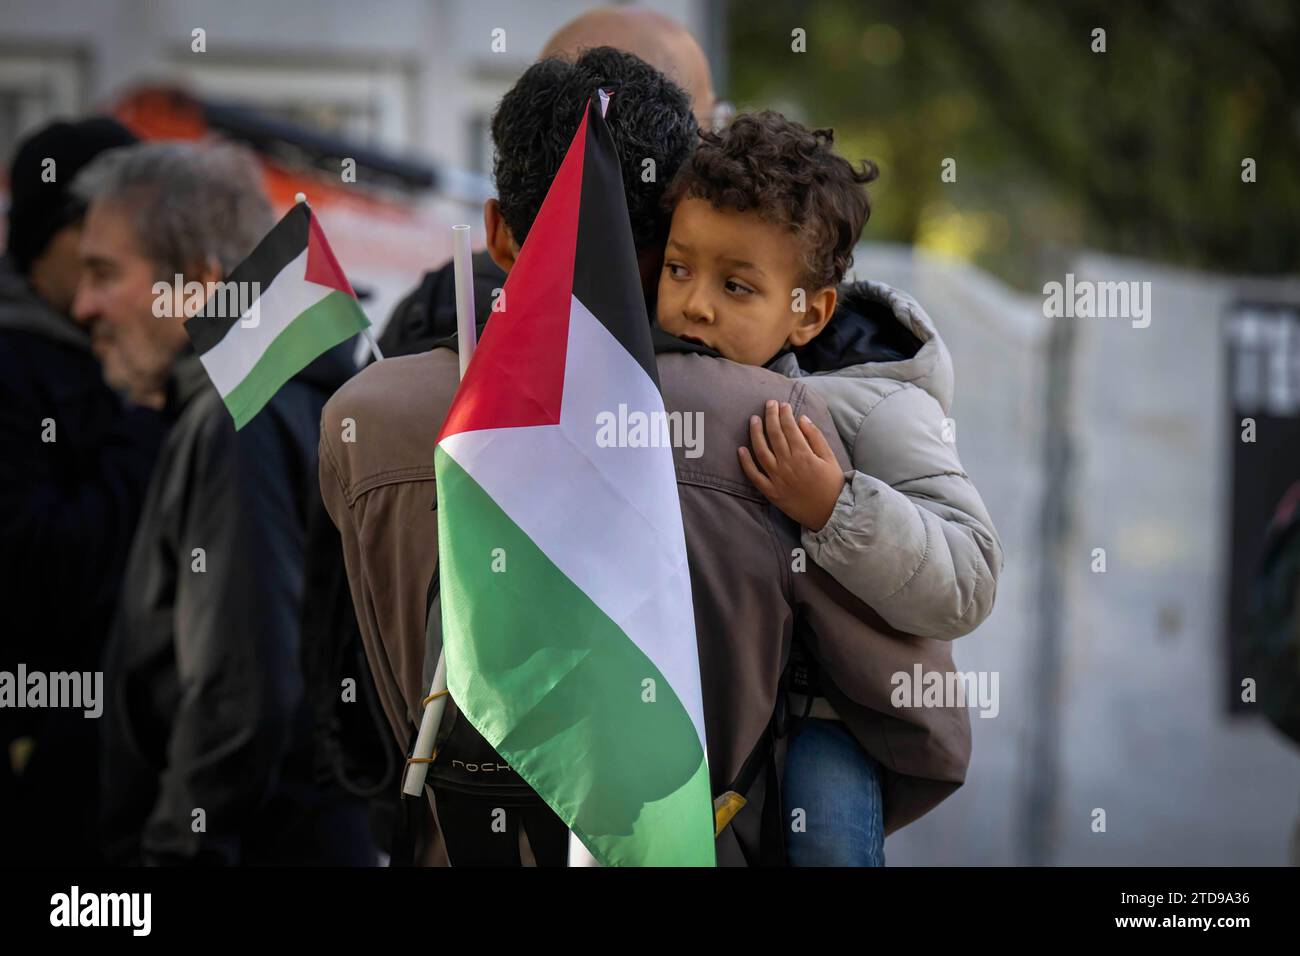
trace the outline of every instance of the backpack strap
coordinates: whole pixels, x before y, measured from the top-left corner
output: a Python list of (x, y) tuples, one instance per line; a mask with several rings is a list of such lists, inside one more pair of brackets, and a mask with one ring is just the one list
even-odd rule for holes
[[(714, 801), (715, 840), (748, 803), (747, 797), (759, 774), (765, 772), (763, 805), (759, 839), (760, 843), (756, 860), (741, 847), (749, 866), (787, 866), (786, 834), (776, 756), (776, 740), (797, 735), (806, 720), (817, 685), (815, 660), (802, 647), (796, 634), (790, 657), (779, 679), (773, 712), (762, 735), (731, 783)], [(804, 712), (798, 715), (790, 714), (789, 695), (793, 690), (804, 694)]]
[(787, 735), (790, 723), (786, 703), (791, 668), (789, 662), (779, 681), (773, 713), (757, 744), (743, 763), (734, 780), (714, 801), (715, 840), (748, 803), (746, 796), (754, 785), (759, 774), (765, 772), (763, 809), (760, 827), (760, 843), (757, 861), (746, 852), (746, 861), (752, 866), (786, 866), (785, 835), (776, 759), (776, 740)]
[(777, 770), (775, 750), (775, 739), (768, 749), (766, 764), (765, 797), (760, 832), (760, 848), (758, 865), (765, 867), (786, 866), (788, 862), (786, 853), (784, 816)]
[(736, 815), (748, 802), (745, 796), (752, 788), (760, 772), (765, 772), (763, 805), (757, 861), (745, 852), (747, 862), (752, 866), (784, 866), (786, 861), (783, 820), (775, 750), (777, 719), (775, 713), (755, 746), (744, 762), (739, 772), (728, 788), (714, 800), (715, 839), (720, 836)]
[(774, 749), (774, 728), (770, 721), (759, 740), (742, 765), (739, 772), (724, 792), (713, 800), (715, 822), (715, 838), (720, 836), (738, 812), (746, 806), (748, 801), (744, 795), (749, 792), (759, 773), (765, 766)]

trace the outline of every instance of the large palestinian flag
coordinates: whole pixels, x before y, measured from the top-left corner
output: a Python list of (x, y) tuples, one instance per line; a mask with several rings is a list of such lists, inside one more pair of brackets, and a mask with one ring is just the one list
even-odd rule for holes
[(443, 426), (436, 450), (442, 621), (450, 695), (476, 728), (549, 804), (602, 865), (715, 865), (713, 818), (689, 573), (671, 448), (604, 446), (596, 440), (601, 413), (664, 412), (617, 156), (601, 111), (589, 105), (505, 286), (505, 310), (492, 315)]
[(184, 323), (201, 361), (240, 430), (285, 383), (324, 352), (367, 328), (370, 324), (308, 204), (299, 201), (209, 297), (202, 313)]

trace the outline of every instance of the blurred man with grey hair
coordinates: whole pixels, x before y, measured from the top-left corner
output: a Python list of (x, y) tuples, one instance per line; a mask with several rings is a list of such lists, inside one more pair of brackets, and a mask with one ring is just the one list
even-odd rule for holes
[(77, 322), (87, 327), (107, 382), (137, 404), (160, 409), (168, 429), (125, 569), (123, 592), (105, 662), (102, 834), (109, 862), (157, 864), (368, 863), (374, 860), (362, 808), (319, 792), (311, 781), (310, 730), (298, 657), (307, 503), (315, 494), (318, 422), (325, 399), (352, 371), (349, 342), (323, 355), (282, 388), (258, 416), (239, 432), (191, 347), (182, 323), (193, 313), (194, 289), (209, 290), (249, 254), (274, 223), (252, 157), (232, 147), (155, 142), (109, 153), (85, 169), (73, 186), (89, 203), (79, 249), (84, 271), (71, 309)]

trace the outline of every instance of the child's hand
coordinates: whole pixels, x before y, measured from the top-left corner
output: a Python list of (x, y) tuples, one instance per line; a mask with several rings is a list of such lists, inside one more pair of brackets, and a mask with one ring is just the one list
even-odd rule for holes
[(802, 526), (814, 531), (820, 530), (829, 519), (845, 482), (844, 473), (820, 430), (806, 415), (796, 424), (791, 405), (768, 400), (765, 408), (766, 436), (759, 416), (750, 416), (750, 432), (753, 454), (745, 447), (738, 448), (741, 466), (750, 481), (779, 509)]

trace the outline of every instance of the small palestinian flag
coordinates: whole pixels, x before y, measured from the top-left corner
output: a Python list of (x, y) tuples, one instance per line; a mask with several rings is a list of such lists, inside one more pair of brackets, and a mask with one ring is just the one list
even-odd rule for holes
[(662, 416), (664, 409), (618, 161), (602, 112), (590, 103), (505, 285), (505, 309), (491, 317), (447, 416), (436, 450), (443, 641), (450, 694), (473, 725), (558, 814), (601, 865), (715, 865), (714, 823), (689, 572), (671, 447), (611, 447), (598, 440), (598, 420), (622, 407)]
[(184, 326), (211, 380), (223, 398), (238, 430), (248, 423), (286, 382), (326, 351), (362, 331), (370, 324), (308, 204), (299, 201), (255, 248), (208, 297), (204, 312), (187, 321)]

